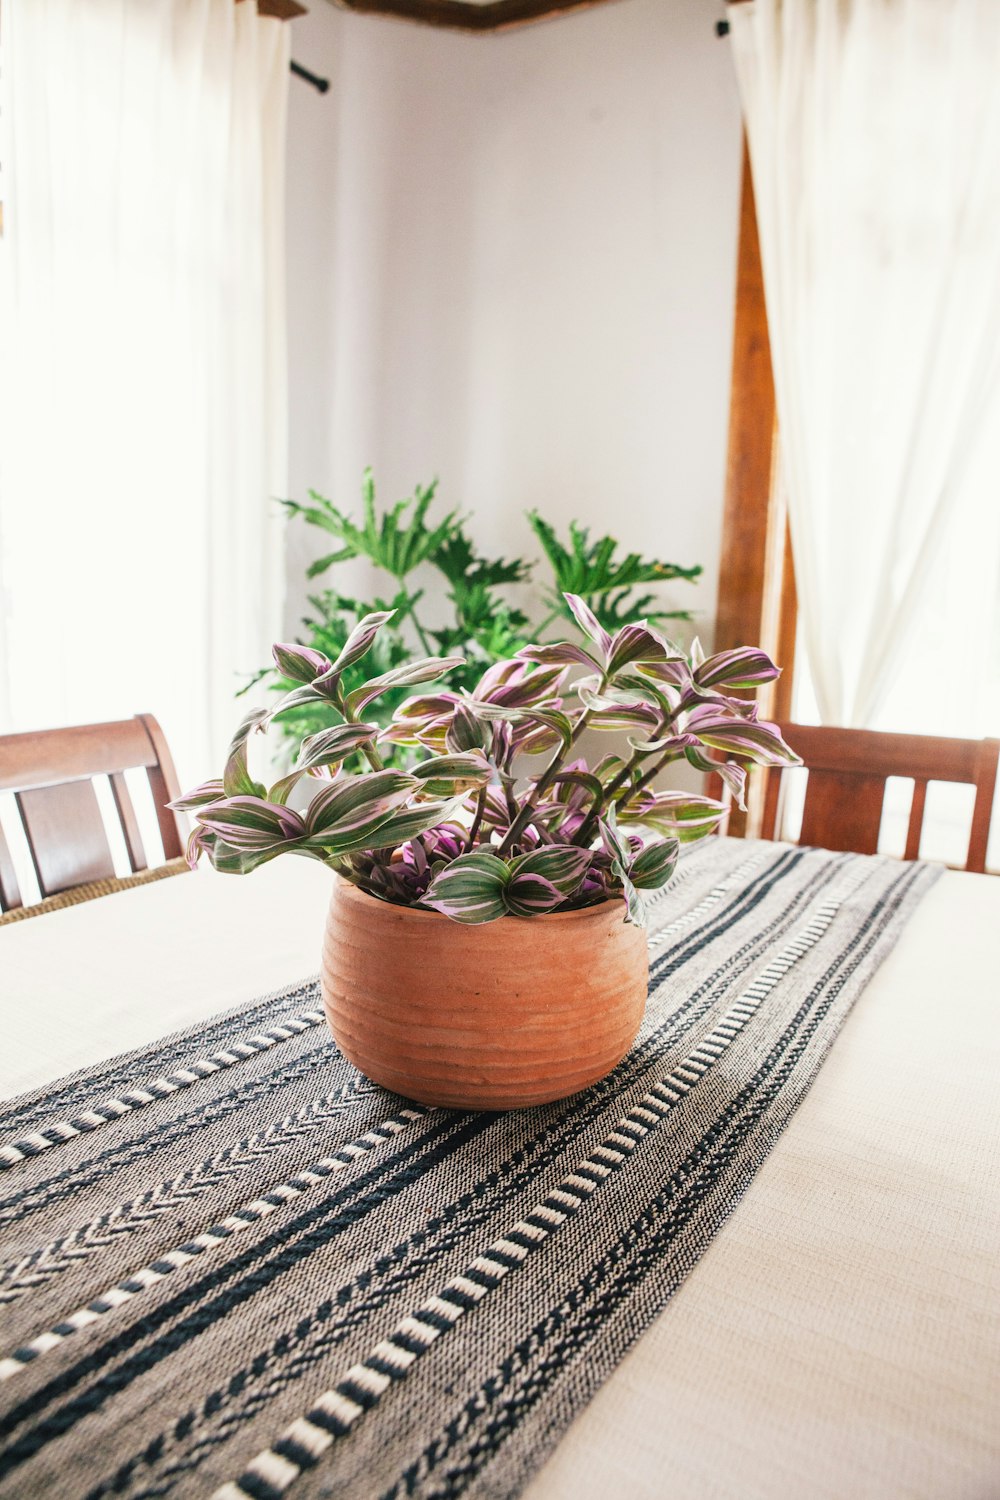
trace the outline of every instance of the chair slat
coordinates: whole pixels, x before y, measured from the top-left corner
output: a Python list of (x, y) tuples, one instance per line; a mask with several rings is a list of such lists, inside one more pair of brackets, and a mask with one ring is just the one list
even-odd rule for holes
[(139, 872), (147, 868), (147, 861), (136, 816), (124, 773), (115, 771), (109, 778), (113, 797), (122, 828), (132, 871)]
[(136, 717), (147, 733), (154, 752), (153, 764), (147, 763), (147, 771), (157, 815), (165, 859), (183, 856), (186, 821), (182, 815), (174, 813), (166, 805), (180, 796), (180, 789), (172, 757), (165, 738), (156, 719), (147, 713)]
[(926, 780), (920, 779), (914, 782), (913, 794), (904, 855), (904, 860), (917, 860), (919, 853), (928, 784)]
[(877, 853), (886, 778), (873, 775), (861, 776), (826, 770), (818, 771), (810, 769), (807, 785), (800, 840), (802, 844), (863, 853)]
[(92, 782), (81, 780), (15, 793), (16, 798), (42, 895), (53, 895), (77, 885), (113, 877), (115, 872), (102, 816)]
[(987, 848), (1000, 759), (1000, 741), (988, 739), (981, 742), (976, 779), (976, 796), (973, 813), (966, 869), (972, 872), (985, 873)]
[[(1000, 742), (908, 735), (789, 723), (778, 725), (789, 746), (801, 757), (808, 772), (800, 842), (824, 847), (863, 853), (877, 852), (886, 781), (890, 776), (913, 780), (914, 786), (904, 859), (918, 858), (928, 782), (940, 781), (974, 785), (976, 794), (966, 870), (984, 873), (1000, 752)], [(780, 837), (780, 805), (783, 771), (768, 770), (763, 825), (764, 837)]]
[(10, 911), (22, 906), (22, 900), (14, 866), (3, 830), (0, 826), (0, 911)]

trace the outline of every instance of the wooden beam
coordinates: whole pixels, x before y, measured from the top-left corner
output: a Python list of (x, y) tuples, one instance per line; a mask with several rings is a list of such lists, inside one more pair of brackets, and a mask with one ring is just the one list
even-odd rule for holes
[(342, 8), (362, 13), (384, 15), (418, 22), (428, 25), (479, 33), (497, 32), (507, 28), (580, 10), (604, 3), (609, 0), (488, 0), (481, 4), (470, 3), (466, 0), (334, 0)]
[[(257, 9), (258, 15), (283, 20), (291, 20), (308, 13), (306, 7), (295, 0), (257, 0)], [(236, 0), (237, 5), (243, 0)]]

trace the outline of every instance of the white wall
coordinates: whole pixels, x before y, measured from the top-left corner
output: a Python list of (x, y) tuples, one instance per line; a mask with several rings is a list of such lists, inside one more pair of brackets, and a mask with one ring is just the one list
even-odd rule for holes
[[(289, 131), (290, 492), (301, 498), (309, 486), (353, 504), (364, 464), (373, 463), (383, 498), (394, 499), (438, 473), (444, 501), (474, 510), (482, 543), (508, 552), (533, 550), (522, 512), (536, 504), (555, 522), (581, 521), (612, 530), (627, 545), (707, 569), (698, 588), (678, 586), (675, 600), (701, 610), (703, 633), (710, 634), (716, 594), (734, 297), (740, 156), (739, 108), (728, 45), (715, 38), (713, 9), (702, 0), (622, 0), (496, 36), (466, 36), (342, 11), (316, 0), (309, 16), (293, 23), (293, 57), (332, 81), (325, 97), (293, 79)], [(289, 627), (301, 614), (303, 561), (321, 550), (320, 536), (297, 524), (289, 529)]]

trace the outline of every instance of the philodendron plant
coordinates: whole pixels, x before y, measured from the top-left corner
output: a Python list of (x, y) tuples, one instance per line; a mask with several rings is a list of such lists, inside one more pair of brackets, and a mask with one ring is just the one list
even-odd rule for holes
[[(274, 646), (277, 668), (298, 685), (274, 707), (248, 713), (235, 733), (222, 779), (207, 782), (172, 805), (196, 816), (187, 856), (193, 865), (203, 853), (220, 872), (246, 873), (285, 852), (317, 859), (377, 899), (439, 912), (462, 924), (486, 923), (507, 915), (529, 918), (624, 897), (627, 921), (645, 923), (644, 893), (663, 887), (675, 869), (680, 846), (715, 831), (725, 805), (708, 797), (654, 788), (665, 765), (683, 758), (700, 771), (717, 773), (742, 807), (745, 766), (724, 756), (770, 766), (797, 762), (775, 726), (760, 720), (754, 699), (732, 695), (771, 681), (779, 671), (762, 650), (744, 647), (705, 658), (697, 645), (684, 654), (651, 625), (640, 621), (607, 633), (581, 597), (564, 596), (589, 644), (558, 642), (529, 646), (488, 668), (473, 690), (433, 692), (404, 701), (384, 728), (364, 716), (366, 708), (397, 687), (434, 682), (460, 663), (455, 657), (429, 657), (407, 663), (345, 692), (344, 671), (366, 655), (391, 612), (374, 612), (358, 623), (335, 661), (299, 644)], [(317, 702), (330, 706), (339, 722), (302, 740), (295, 768), (268, 788), (253, 778), (248, 765), (249, 736), (288, 711)], [(589, 764), (577, 751), (584, 730), (615, 732), (629, 749)], [(409, 764), (387, 770), (379, 750), (387, 742), (407, 748)]]

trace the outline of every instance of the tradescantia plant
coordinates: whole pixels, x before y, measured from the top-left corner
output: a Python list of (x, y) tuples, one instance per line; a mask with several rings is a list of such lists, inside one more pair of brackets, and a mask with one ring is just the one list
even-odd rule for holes
[[(523, 919), (624, 897), (627, 921), (645, 923), (644, 895), (670, 880), (682, 845), (714, 831), (726, 809), (709, 797), (654, 789), (664, 766), (681, 758), (700, 770), (717, 772), (742, 806), (746, 767), (727, 756), (766, 765), (797, 763), (775, 726), (759, 719), (754, 698), (733, 696), (774, 679), (779, 671), (761, 649), (743, 648), (704, 657), (698, 645), (683, 653), (645, 620), (608, 632), (580, 596), (567, 592), (564, 598), (586, 641), (534, 644), (487, 668), (473, 688), (441, 689), (402, 701), (384, 727), (366, 713), (396, 690), (440, 681), (461, 659), (429, 656), (405, 663), (348, 689), (347, 673), (370, 652), (393, 612), (376, 610), (358, 623), (335, 659), (300, 644), (274, 646), (275, 665), (295, 685), (276, 706), (248, 713), (235, 732), (222, 778), (207, 782), (172, 804), (196, 817), (187, 855), (193, 866), (203, 853), (220, 872), (246, 873), (286, 852), (314, 858), (381, 900), (439, 912), (462, 924), (486, 923), (508, 915)], [(324, 706), (337, 722), (303, 739), (294, 768), (268, 788), (253, 778), (247, 761), (250, 736), (282, 716), (315, 704)], [(584, 730), (625, 736), (627, 752), (603, 755), (592, 767), (577, 751)], [(403, 747), (407, 763), (387, 768), (383, 756), (388, 746)]]

